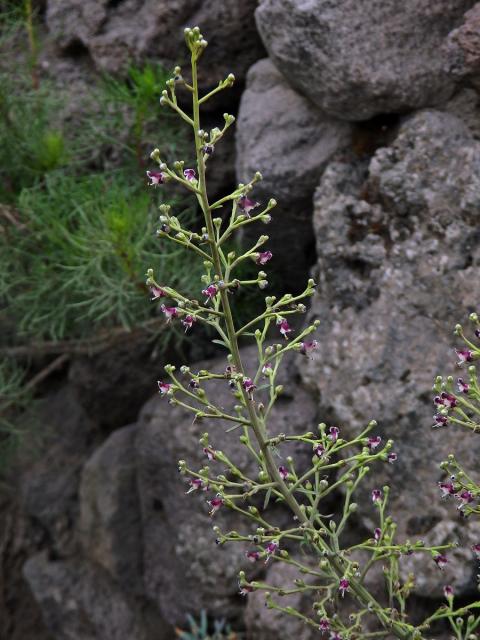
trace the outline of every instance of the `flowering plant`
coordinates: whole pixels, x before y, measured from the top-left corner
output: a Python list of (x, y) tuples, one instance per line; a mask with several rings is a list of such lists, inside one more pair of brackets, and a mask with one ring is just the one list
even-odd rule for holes
[[(203, 263), (201, 300), (191, 299), (169, 285), (157, 282), (153, 270), (148, 271), (147, 285), (168, 322), (181, 322), (188, 333), (203, 324), (214, 329), (219, 338), (214, 341), (227, 351), (223, 371), (194, 370), (185, 364), (178, 372), (172, 364), (165, 367), (167, 378), (158, 382), (159, 391), (170, 403), (191, 410), (195, 420), (229, 425), (229, 430), (239, 430), (241, 443), (252, 458), (257, 471), (254, 478), (216, 447), (208, 432), (200, 440), (207, 463), (200, 469), (193, 469), (183, 460), (179, 462), (180, 472), (188, 479), (188, 493), (208, 493), (207, 502), (212, 518), (221, 509), (230, 509), (245, 516), (246, 532), (224, 532), (214, 526), (218, 544), (235, 543), (244, 545), (246, 559), (252, 563), (252, 575), (239, 571), (240, 594), (264, 591), (267, 606), (296, 617), (333, 640), (393, 636), (403, 639), (425, 638), (434, 622), (470, 613), (467, 607), (454, 611), (451, 588), (444, 590), (448, 606), (442, 606), (420, 624), (411, 623), (406, 601), (414, 586), (414, 577), (402, 571), (402, 555), (423, 554), (440, 569), (448, 562), (446, 551), (452, 545), (426, 546), (422, 541), (396, 540), (396, 526), (387, 509), (389, 486), (373, 489), (369, 505), (358, 506), (353, 497), (374, 463), (396, 464), (392, 441), (383, 442), (375, 432), (376, 422), (370, 422), (357, 437), (345, 441), (339, 428), (321, 423), (317, 430), (304, 433), (277, 433), (269, 420), (272, 408), (284, 390), (278, 382), (279, 369), (286, 354), (296, 357), (313, 357), (318, 344), (312, 337), (319, 322), (295, 331), (291, 317), (306, 312), (305, 301), (315, 293), (315, 282), (310, 279), (301, 295), (266, 296), (264, 311), (242, 326), (236, 326), (235, 294), (240, 287), (256, 286), (264, 290), (268, 285), (267, 274), (261, 269), (273, 259), (271, 251), (263, 249), (269, 239), (265, 234), (240, 255), (231, 249), (231, 238), (247, 225), (270, 222), (275, 199), (262, 206), (250, 194), (262, 176), (257, 172), (247, 184), (239, 184), (233, 192), (210, 204), (205, 181), (209, 158), (234, 121), (234, 117), (224, 113), (224, 126), (207, 132), (201, 128), (200, 106), (234, 83), (232, 74), (202, 98), (198, 92), (197, 64), (207, 44), (198, 27), (184, 31), (191, 58), (191, 81), (186, 80), (178, 66), (162, 94), (161, 104), (172, 108), (194, 131), (196, 166), (187, 168), (180, 160), (168, 166), (158, 148), (150, 156), (159, 166), (146, 172), (151, 186), (158, 188), (171, 181), (191, 192), (198, 201), (205, 224), (198, 231), (187, 228), (172, 212), (169, 206), (162, 204), (158, 235), (196, 254)], [(256, 567), (275, 562), (290, 564), (299, 571), (294, 584), (280, 588), (256, 579)], [(351, 516), (360, 509), (374, 511), (375, 524), (368, 539), (354, 542), (347, 534)], [(216, 405), (209, 384), (229, 384), (235, 401), (231, 411)], [(281, 604), (281, 597), (298, 592), (311, 594), (311, 608), (305, 612)], [(247, 339), (256, 345), (258, 356), (255, 368), (246, 371), (239, 343)], [(381, 597), (372, 595), (370, 574), (378, 564), (385, 577), (385, 590)], [(260, 267), (256, 279), (242, 280), (235, 276), (238, 266), (252, 259)], [(322, 507), (335, 490), (341, 494), (342, 505), (337, 513), (324, 515)], [(267, 508), (270, 502), (281, 504), (290, 515), (279, 524)], [(293, 444), (310, 453), (307, 467), (287, 453)], [(184, 110), (176, 93), (181, 86), (192, 98), (192, 115)], [(468, 618), (467, 628), (470, 635), (480, 620)]]

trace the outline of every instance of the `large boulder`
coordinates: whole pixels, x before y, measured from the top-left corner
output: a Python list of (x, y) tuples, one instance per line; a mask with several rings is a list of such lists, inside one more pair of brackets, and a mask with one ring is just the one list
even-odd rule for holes
[(134, 424), (116, 431), (97, 449), (85, 464), (82, 473), (80, 488), (80, 515), (78, 527), (80, 540), (86, 556), (107, 570), (126, 591), (141, 592), (142, 578), (142, 541), (141, 522), (136, 480), (136, 470), (133, 456), (136, 428)]
[(106, 0), (48, 0), (46, 20), (48, 28), (61, 50), (74, 54), (82, 47), (89, 53), (98, 69), (117, 72), (125, 68), (129, 62), (159, 58), (171, 65), (187, 59), (183, 38), (183, 27), (199, 25), (210, 45), (206, 54), (200, 81), (203, 86), (215, 85), (231, 71), (241, 83), (249, 66), (265, 53), (256, 29), (253, 15), (257, 0), (246, 0), (240, 3), (235, 0), (227, 0), (223, 2), (192, 0), (126, 0), (113, 2)]
[(256, 12), (257, 27), (271, 58), (292, 85), (315, 102), (320, 108), (331, 115), (349, 120), (364, 120), (381, 113), (406, 111), (416, 108), (438, 104), (452, 93), (454, 83), (445, 67), (445, 58), (441, 53), (441, 47), (450, 31), (461, 24), (463, 13), (475, 4), (473, 0), (436, 0), (408, 0), (400, 5), (394, 0), (377, 0), (370, 2), (367, 11), (364, 4), (355, 0), (343, 0), (333, 3), (329, 0), (262, 0)]
[(463, 23), (457, 28), (450, 33), (444, 47), (444, 54), (447, 59), (447, 69), (454, 77), (463, 80), (472, 85), (478, 90), (480, 87), (480, 3), (477, 3), (472, 9), (465, 14)]
[[(241, 568), (248, 568), (249, 576), (254, 568), (249, 563), (245, 564), (245, 544), (215, 545), (215, 535), (211, 528), (217, 524), (223, 532), (232, 530), (252, 532), (251, 525), (240, 514), (221, 508), (213, 519), (208, 515), (207, 499), (212, 497), (211, 492), (198, 491), (192, 495), (184, 495), (189, 487), (184, 476), (179, 475), (177, 465), (179, 459), (186, 460), (191, 468), (198, 469), (205, 465), (206, 459), (199, 441), (202, 433), (208, 430), (212, 447), (225, 452), (239, 468), (255, 477), (258, 470), (246, 448), (240, 444), (238, 431), (226, 432), (232, 424), (209, 424), (193, 420), (192, 414), (180, 407), (169, 405), (165, 398), (156, 397), (144, 407), (138, 425), (137, 448), (138, 490), (141, 505), (144, 554), (144, 579), (145, 593), (158, 607), (167, 620), (173, 624), (182, 625), (188, 612), (205, 609), (214, 617), (236, 618), (242, 614), (244, 601), (238, 593), (237, 574)], [(316, 416), (316, 403), (296, 382), (294, 376), (285, 374), (285, 395), (271, 413), (272, 434), (283, 432), (302, 432), (311, 428)], [(216, 381), (211, 392), (217, 406), (231, 407), (234, 399), (227, 384)], [(206, 369), (223, 372), (226, 364), (225, 359), (196, 364), (195, 370)], [(248, 349), (243, 353), (247, 371), (252, 371), (256, 357), (256, 349)], [(271, 505), (270, 517), (291, 522), (291, 515)], [(211, 462), (213, 468), (220, 463)], [(294, 455), (297, 447), (291, 447)]]
[(115, 584), (104, 571), (95, 566), (84, 561), (50, 561), (46, 554), (41, 553), (29, 559), (24, 568), (24, 575), (41, 609), (47, 626), (55, 640), (146, 640), (153, 637), (163, 640), (172, 637), (172, 630), (150, 611), (140, 608), (133, 600), (126, 596), (120, 586)]
[[(394, 465), (380, 465), (371, 473), (357, 502), (369, 503), (369, 491), (386, 483), (392, 485), (390, 509), (398, 523), (399, 538), (420, 538), (435, 544), (451, 535), (467, 546), (477, 534), (471, 521), (463, 521), (453, 503), (441, 501), (437, 482), (443, 477), (438, 465), (452, 450), (468, 469), (475, 469), (480, 447), (476, 439), (451, 427), (433, 431), (432, 380), (437, 373), (452, 371), (455, 360), (452, 348), (452, 324), (465, 318), (467, 313), (477, 308), (480, 297), (480, 251), (478, 227), (480, 200), (480, 145), (459, 118), (447, 113), (426, 110), (404, 121), (392, 146), (378, 150), (370, 161), (340, 158), (326, 169), (315, 196), (315, 229), (317, 238), (319, 291), (312, 304), (311, 316), (321, 319), (318, 359), (307, 362), (302, 371), (304, 381), (319, 394), (323, 416), (339, 423), (346, 436), (353, 436), (373, 417), (379, 422), (378, 434), (394, 439), (399, 461)], [(475, 565), (469, 552), (452, 554), (452, 580), (464, 593), (473, 586)], [(430, 569), (422, 569), (432, 560), (424, 559), (419, 583), (423, 593), (437, 597), (442, 583)], [(371, 531), (372, 522), (367, 508), (363, 508), (364, 522)]]
[[(312, 196), (324, 168), (333, 154), (350, 143), (351, 133), (350, 125), (331, 118), (318, 111), (311, 102), (293, 90), (284, 77), (267, 58), (256, 63), (248, 72), (246, 89), (242, 96), (238, 117), (236, 136), (236, 165), (238, 182), (247, 183), (256, 171), (260, 171), (265, 179), (255, 187), (255, 198), (265, 204), (273, 196), (279, 204), (273, 211), (271, 225), (261, 232), (270, 235), (269, 247), (278, 259), (275, 271), (281, 273), (284, 287), (296, 291), (304, 287), (307, 272), (313, 261), (312, 206)], [(259, 235), (258, 225), (246, 234), (249, 239), (253, 239), (252, 234)]]

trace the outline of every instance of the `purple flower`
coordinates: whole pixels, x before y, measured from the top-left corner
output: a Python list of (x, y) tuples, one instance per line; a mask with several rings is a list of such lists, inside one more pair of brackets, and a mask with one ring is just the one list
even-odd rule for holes
[(319, 623), (319, 629), (322, 633), (329, 630), (330, 628), (330, 623), (328, 619), (326, 618), (322, 618)]
[(330, 640), (342, 640), (342, 636), (337, 632), (335, 631), (334, 630), (330, 636)]
[(271, 556), (275, 554), (279, 547), (279, 542), (276, 540), (272, 540), (266, 545), (265, 550), (265, 551), (267, 555), (267, 561)]
[(318, 444), (313, 447), (313, 449), (314, 453), (320, 458), (324, 454), (325, 450), (325, 448), (322, 444)]
[(238, 207), (242, 213), (248, 218), (250, 218), (250, 212), (259, 205), (259, 202), (254, 201), (250, 199), (245, 195), (241, 196), (237, 202)]
[(260, 252), (256, 254), (256, 264), (259, 265), (265, 265), (273, 256), (272, 252), (268, 251), (264, 251), (266, 252)]
[(271, 363), (267, 363), (263, 365), (262, 370), (262, 374), (265, 376), (267, 376), (269, 371), (273, 370), (272, 369), (272, 365)]
[(327, 436), (332, 442), (336, 442), (338, 438), (340, 431), (338, 427), (332, 426), (329, 430), (329, 435)]
[(279, 328), (280, 333), (283, 335), (286, 340), (288, 340), (288, 334), (292, 332), (292, 330), (286, 320), (282, 318), (278, 318), (276, 323)]
[(212, 448), (208, 446), (203, 448), (203, 452), (207, 457), (209, 461), (216, 460), (216, 451)]
[(473, 352), (469, 349), (455, 349), (455, 351), (458, 357), (458, 360), (457, 365), (460, 366), (465, 363), (467, 362), (471, 362), (473, 359)]
[(457, 404), (457, 399), (452, 395), (446, 392), (442, 392), (439, 396), (434, 397), (434, 403), (438, 405), (444, 406), (448, 408), (454, 408)]
[(454, 592), (452, 586), (448, 585), (445, 585), (444, 588), (444, 595), (446, 599), (448, 599), (453, 598), (454, 594)]
[(165, 291), (159, 287), (155, 285), (150, 285), (149, 288), (151, 295), (152, 295), (151, 300), (156, 300), (167, 295)]
[(311, 341), (305, 341), (300, 343), (300, 353), (308, 357), (312, 352), (318, 348), (318, 342), (315, 340)]
[(446, 426), (448, 423), (448, 417), (441, 414), (435, 414), (433, 417), (436, 423), (432, 426), (435, 427)]
[(166, 175), (162, 172), (154, 171), (147, 171), (146, 174), (150, 181), (148, 186), (152, 186), (156, 187), (160, 184), (164, 184)]
[(450, 481), (446, 482), (439, 482), (439, 487), (441, 491), (443, 499), (444, 498), (450, 496), (448, 495), (452, 495), (455, 493), (455, 489), (453, 483)]
[(251, 396), (256, 388), (256, 386), (251, 378), (244, 378), (242, 384), (245, 390)]
[(218, 286), (212, 283), (202, 291), (202, 294), (206, 296), (207, 300), (205, 301), (207, 302), (212, 299), (216, 296), (218, 292)]
[(375, 543), (378, 543), (380, 541), (382, 534), (382, 532), (380, 528), (375, 528), (374, 531), (374, 537)]
[(209, 144), (207, 144), (203, 146), (203, 149), (202, 149), (205, 154), (209, 155), (213, 154), (214, 150), (214, 146)]
[(257, 551), (248, 551), (246, 554), (247, 559), (251, 562), (253, 563), (258, 561), (260, 558), (260, 553)]
[(392, 452), (388, 454), (387, 459), (389, 463), (393, 464), (398, 458), (398, 457), (397, 453), (393, 452)]
[(186, 180), (191, 181), (189, 182), (196, 181), (196, 174), (194, 169), (185, 169), (183, 173)]
[(189, 494), (193, 492), (200, 489), (204, 491), (208, 490), (208, 484), (204, 483), (202, 479), (198, 478), (191, 478), (189, 481), (190, 489), (185, 493)]
[(446, 565), (448, 562), (448, 560), (446, 556), (442, 554), (437, 554), (433, 559), (434, 561), (437, 565), (439, 569), (443, 569)]
[(474, 544), (473, 546), (472, 544), (472, 549), (474, 552), (478, 560), (479, 558), (480, 560), (480, 544)]
[(247, 584), (240, 587), (239, 592), (240, 595), (245, 596), (254, 591), (254, 588), (250, 585)]
[(458, 378), (457, 381), (457, 386), (460, 393), (468, 394), (468, 393), (470, 386), (469, 384), (465, 382), (462, 378)]
[(159, 392), (162, 396), (166, 395), (170, 390), (172, 388), (172, 384), (159, 381), (157, 381)]
[(185, 327), (185, 332), (187, 332), (193, 325), (196, 321), (195, 317), (189, 314), (190, 315), (185, 316), (181, 321), (182, 323)]
[(339, 590), (342, 597), (344, 597), (345, 593), (349, 590), (350, 585), (348, 580), (346, 578), (342, 578), (339, 582)]
[(381, 501), (383, 496), (382, 491), (378, 489), (374, 489), (371, 494), (371, 498), (373, 503), (376, 503)]
[(217, 496), (207, 501), (211, 508), (209, 514), (211, 517), (223, 506), (224, 502), (224, 500), (219, 496)]
[(461, 509), (469, 503), (473, 501), (473, 495), (469, 490), (465, 490), (461, 492), (454, 495), (459, 501), (460, 505), (459, 503), (458, 509)]
[(166, 306), (162, 304), (161, 309), (165, 316), (166, 316), (167, 322), (169, 322), (174, 318), (178, 317), (178, 311), (176, 307), (166, 307)]
[(289, 474), (289, 473), (288, 469), (284, 466), (280, 466), (278, 469), (280, 475), (283, 480), (286, 480)]
[(369, 437), (368, 440), (367, 445), (370, 451), (374, 451), (381, 443), (382, 439), (380, 436), (372, 436), (374, 437)]

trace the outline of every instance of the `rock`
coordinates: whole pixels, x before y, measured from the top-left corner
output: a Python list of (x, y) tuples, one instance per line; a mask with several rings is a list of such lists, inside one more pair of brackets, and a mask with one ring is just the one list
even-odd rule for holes
[(132, 60), (136, 62), (147, 59), (161, 59), (170, 66), (188, 58), (183, 38), (183, 27), (199, 24), (209, 44), (200, 78), (201, 87), (213, 87), (231, 71), (241, 83), (249, 66), (265, 53), (256, 29), (253, 14), (256, 4), (256, 0), (246, 0), (241, 3), (231, 0), (220, 3), (210, 0), (166, 0), (160, 3), (155, 0), (124, 0), (120, 2), (109, 2), (105, 0), (48, 0), (46, 20), (48, 28), (62, 51), (75, 53), (80, 47), (86, 49), (99, 69), (114, 72), (122, 71)]
[(463, 23), (449, 34), (448, 38), (444, 45), (444, 53), (447, 59), (446, 64), (447, 69), (453, 77), (464, 80), (473, 85), (477, 90), (480, 89), (480, 3), (476, 3), (472, 9), (465, 14)]
[(93, 454), (83, 468), (80, 490), (80, 503), (79, 536), (86, 556), (107, 570), (127, 592), (134, 591), (141, 591), (142, 575), (142, 541), (141, 522), (136, 482), (136, 470), (132, 454), (136, 432), (136, 426), (129, 426), (114, 432)]
[[(78, 515), (78, 496), (81, 468), (99, 428), (87, 415), (76, 399), (72, 389), (66, 386), (37, 403), (34, 415), (29, 418), (38, 426), (36, 433), (31, 436), (35, 439), (33, 446), (32, 460), (23, 460), (22, 466), (24, 470), (20, 479), (20, 491), (22, 506), (26, 514), (45, 530), (57, 549), (71, 548), (74, 543), (71, 528)], [(24, 456), (28, 455), (28, 447), (22, 451)]]
[[(453, 372), (452, 325), (477, 308), (480, 297), (480, 251), (478, 225), (480, 201), (480, 145), (457, 117), (447, 113), (425, 110), (404, 121), (392, 146), (378, 150), (371, 160), (339, 159), (327, 168), (315, 196), (315, 227), (318, 253), (319, 291), (312, 304), (311, 317), (320, 318), (318, 357), (302, 369), (302, 380), (320, 394), (321, 417), (340, 425), (346, 436), (352, 436), (372, 418), (379, 422), (378, 434), (385, 439), (394, 438), (398, 462), (375, 466), (358, 498), (365, 524), (370, 531), (373, 523), (368, 506), (370, 489), (391, 484), (390, 510), (398, 523), (399, 540), (437, 537), (437, 524), (444, 523), (448, 535), (457, 525), (465, 528), (465, 541), (475, 535), (470, 521), (462, 521), (454, 505), (440, 500), (437, 482), (443, 477), (438, 465), (452, 451), (467, 469), (475, 469), (480, 450), (475, 438), (456, 429), (431, 430), (433, 422), (432, 384), (435, 374)], [(439, 596), (438, 573), (431, 575), (429, 560), (418, 570), (422, 595)], [(461, 588), (468, 591), (473, 562), (464, 555), (456, 570), (461, 577)]]
[[(179, 475), (177, 465), (179, 459), (186, 460), (191, 468), (200, 468), (207, 461), (198, 440), (204, 431), (209, 430), (211, 445), (216, 449), (222, 450), (243, 470), (256, 476), (257, 469), (250, 456), (238, 439), (238, 430), (228, 434), (224, 428), (232, 425), (201, 423), (192, 420), (192, 414), (177, 406), (170, 406), (164, 398), (156, 397), (144, 407), (138, 424), (137, 451), (138, 485), (141, 504), (144, 553), (144, 576), (145, 592), (171, 624), (184, 625), (186, 615), (190, 612), (205, 609), (214, 617), (237, 618), (242, 612), (244, 601), (238, 594), (237, 576), (240, 569), (245, 567), (245, 544), (215, 545), (212, 525), (218, 525), (222, 531), (251, 531), (251, 526), (239, 514), (221, 508), (213, 520), (208, 515), (207, 499), (212, 497), (211, 493), (197, 492), (186, 497), (187, 479)], [(270, 424), (275, 425), (275, 432), (308, 430), (315, 419), (315, 402), (296, 383), (292, 375), (285, 379), (286, 394), (272, 411)], [(227, 385), (217, 381), (215, 386), (215, 404), (228, 408), (234, 399)], [(206, 368), (216, 371), (224, 371), (226, 363), (225, 358), (195, 365), (194, 370)], [(291, 521), (291, 515), (272, 505), (270, 509), (270, 518)], [(244, 353), (247, 371), (252, 370), (257, 350), (248, 348)], [(248, 571), (252, 572), (252, 567), (248, 562)]]
[(364, 120), (381, 113), (402, 112), (417, 108), (439, 104), (450, 96), (454, 87), (454, 81), (445, 68), (445, 58), (440, 53), (440, 49), (450, 31), (460, 25), (463, 13), (474, 5), (474, 0), (440, 0), (432, 4), (430, 0), (408, 0), (400, 6), (393, 0), (379, 0), (370, 4), (368, 12), (362, 3), (350, 0), (333, 3), (329, 0), (262, 0), (256, 12), (257, 26), (271, 59), (292, 85), (309, 98), (320, 108), (333, 116), (348, 120)]
[(276, 266), (282, 277), (284, 289), (297, 291), (304, 287), (309, 268), (313, 262), (311, 216), (313, 192), (328, 161), (335, 152), (349, 144), (351, 133), (350, 125), (335, 120), (321, 113), (307, 100), (293, 90), (282, 75), (267, 58), (256, 63), (248, 72), (246, 89), (241, 100), (236, 131), (237, 181), (247, 183), (258, 170), (265, 179), (255, 187), (254, 197), (265, 205), (272, 196), (279, 203), (272, 213), (273, 222), (264, 230), (258, 231), (258, 225), (248, 229), (247, 239), (255, 241), (260, 233), (266, 233), (271, 237), (268, 247), (277, 259)]
[(473, 137), (478, 141), (480, 138), (480, 96), (474, 89), (465, 87), (455, 94), (441, 109), (461, 119), (468, 128)]
[[(115, 585), (101, 569), (85, 562), (71, 560), (67, 561), (49, 561), (45, 554), (38, 554), (27, 561), (24, 568), (24, 575), (37, 601), (40, 605), (46, 624), (55, 640), (145, 640), (153, 636), (148, 634), (148, 614), (136, 608), (135, 603), (128, 598), (119, 586)], [(157, 618), (155, 637), (165, 640), (171, 637), (171, 630)]]

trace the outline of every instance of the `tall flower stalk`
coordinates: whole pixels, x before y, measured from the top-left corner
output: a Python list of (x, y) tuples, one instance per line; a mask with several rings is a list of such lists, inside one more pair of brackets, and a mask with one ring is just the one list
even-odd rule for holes
[[(245, 595), (257, 589), (265, 592), (267, 605), (294, 616), (335, 640), (393, 636), (404, 640), (424, 638), (432, 623), (446, 617), (444, 606), (417, 627), (409, 621), (406, 602), (414, 586), (413, 577), (402, 573), (401, 556), (418, 552), (424, 554), (441, 569), (448, 561), (446, 553), (450, 545), (428, 547), (421, 541), (396, 542), (396, 525), (386, 511), (389, 486), (372, 491), (370, 504), (361, 507), (374, 512), (377, 524), (370, 538), (360, 543), (344, 546), (344, 534), (350, 518), (360, 507), (352, 500), (373, 462), (396, 463), (391, 440), (383, 444), (380, 437), (371, 433), (377, 424), (371, 421), (358, 436), (346, 442), (337, 426), (318, 425), (318, 431), (301, 434), (273, 433), (269, 420), (272, 408), (284, 389), (277, 382), (279, 368), (286, 353), (293, 352), (299, 357), (313, 357), (318, 342), (310, 339), (319, 322), (315, 322), (296, 333), (288, 322), (289, 316), (305, 313), (303, 301), (315, 294), (315, 282), (310, 279), (300, 295), (266, 296), (264, 311), (241, 327), (236, 325), (232, 302), (239, 287), (256, 286), (262, 289), (268, 287), (267, 274), (260, 269), (256, 278), (244, 281), (234, 276), (241, 262), (252, 260), (262, 267), (274, 257), (270, 251), (260, 251), (269, 239), (264, 234), (240, 256), (231, 249), (231, 238), (245, 226), (258, 222), (268, 223), (276, 203), (272, 198), (263, 208), (250, 194), (261, 177), (259, 173), (227, 195), (210, 204), (205, 177), (209, 159), (235, 118), (224, 113), (224, 127), (203, 131), (199, 112), (202, 105), (235, 82), (231, 74), (203, 98), (198, 91), (197, 64), (207, 45), (198, 27), (184, 31), (191, 57), (191, 82), (186, 80), (178, 66), (161, 97), (161, 104), (172, 108), (194, 131), (196, 168), (186, 168), (180, 160), (168, 166), (158, 148), (150, 156), (159, 166), (147, 172), (151, 187), (162, 187), (172, 181), (193, 193), (203, 214), (204, 225), (199, 231), (185, 228), (167, 205), (161, 205), (159, 235), (195, 253), (204, 264), (202, 301), (191, 299), (166, 284), (158, 283), (151, 268), (146, 279), (154, 300), (159, 302), (168, 322), (182, 321), (186, 331), (194, 331), (198, 323), (216, 329), (219, 344), (228, 352), (224, 372), (196, 371), (183, 365), (178, 373), (171, 364), (164, 367), (169, 379), (159, 381), (159, 392), (173, 404), (191, 411), (198, 421), (229, 423), (229, 430), (241, 430), (240, 442), (247, 449), (259, 471), (254, 479), (221, 451), (216, 450), (207, 432), (200, 440), (208, 463), (198, 471), (190, 468), (185, 460), (179, 462), (180, 472), (188, 479), (188, 492), (210, 492), (207, 501), (211, 516), (226, 507), (244, 515), (254, 526), (245, 533), (216, 531), (218, 544), (234, 542), (246, 545), (246, 558), (252, 562), (284, 562), (297, 568), (299, 576), (292, 587), (280, 588), (247, 578), (244, 572), (239, 573), (240, 592)], [(209, 396), (209, 383), (230, 385), (235, 404), (231, 411), (217, 405)], [(281, 465), (277, 457), (293, 442), (311, 451), (311, 467), (303, 469), (288, 455)], [(282, 529), (271, 522), (267, 507), (271, 499), (283, 504), (291, 513), (291, 526)], [(280, 604), (281, 596), (307, 591), (312, 597), (311, 611), (306, 613)], [(370, 570), (380, 562), (385, 576), (385, 597), (375, 598), (367, 587)], [(254, 371), (246, 371), (239, 344), (246, 338), (255, 342), (259, 359)], [(334, 491), (342, 491), (343, 506), (338, 514), (323, 515), (319, 504)], [(192, 109), (188, 114), (176, 96), (180, 87), (191, 95)], [(346, 616), (338, 605), (345, 599), (355, 603)], [(308, 558), (290, 551), (295, 547), (309, 550)], [(449, 616), (467, 612), (449, 609)], [(258, 496), (263, 496), (263, 509), (258, 508)], [(213, 471), (220, 463), (222, 473)], [(269, 336), (279, 336), (277, 344)]]

